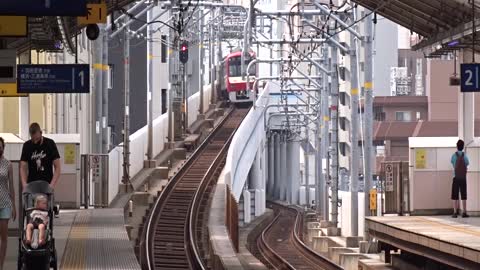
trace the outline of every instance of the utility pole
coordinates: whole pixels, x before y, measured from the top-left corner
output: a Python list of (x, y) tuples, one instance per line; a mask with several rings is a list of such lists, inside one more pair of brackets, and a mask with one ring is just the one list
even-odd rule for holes
[[(359, 118), (358, 108), (359, 110), (359, 92), (357, 50), (357, 39), (354, 35), (350, 34), (350, 55), (351, 101), (351, 127), (350, 131), (351, 135), (351, 146), (352, 144), (351, 152), (350, 177), (351, 205), (351, 236), (358, 236), (358, 183), (360, 150), (358, 146)], [(355, 16), (353, 16), (353, 20), (355, 20)], [(355, 13), (356, 9), (352, 12)]]
[(221, 98), (221, 81), (223, 78), (223, 70), (221, 67), (221, 62), (223, 57), (222, 54), (222, 46), (223, 26), (223, 8), (220, 7), (218, 10), (219, 10), (219, 21), (217, 31), (217, 62), (216, 69), (217, 75), (216, 77), (218, 82), (217, 84), (216, 91), (217, 99)]
[[(109, 91), (108, 84), (109, 76), (108, 53), (108, 33), (106, 29), (106, 25), (101, 27), (103, 47), (102, 50), (102, 79), (103, 83), (102, 92), (103, 95), (102, 100), (102, 151), (103, 154), (108, 154), (109, 149), (108, 118), (108, 95)], [(106, 174), (108, 172), (102, 171)], [(105, 168), (102, 169), (105, 170)]]
[[(147, 155), (147, 162), (150, 166), (150, 161), (153, 161), (153, 100), (152, 96), (153, 88), (153, 28), (151, 24), (148, 24), (147, 29), (147, 116), (148, 124)], [(150, 23), (152, 21), (153, 13), (152, 9), (149, 9), (147, 13), (147, 23)]]
[(129, 117), (130, 89), (130, 82), (129, 78), (130, 74), (130, 40), (129, 31), (130, 27), (127, 25), (124, 30), (124, 113), (123, 148), (123, 175), (122, 182), (128, 190), (130, 186), (130, 177), (129, 173), (130, 163), (129, 161), (130, 157), (130, 143), (129, 138), (130, 132)]
[(181, 6), (180, 0), (177, 9), (178, 13), (176, 16), (176, 29), (170, 32), (170, 37), (173, 37), (173, 47), (173, 52), (175, 53), (170, 54), (169, 62), (170, 76), (170, 88), (169, 92), (170, 96), (170, 111), (169, 115), (170, 117), (169, 121), (170, 137), (170, 147), (174, 147), (174, 141), (182, 139), (184, 122), (182, 107), (185, 104), (183, 98), (183, 74), (182, 65), (179, 64), (179, 55), (178, 55), (180, 43), (180, 33), (183, 29)]
[[(364, 203), (365, 201), (364, 209), (365, 217), (370, 216), (370, 202), (369, 193), (371, 186), (372, 175), (373, 143), (373, 56), (373, 15), (370, 15), (366, 18), (365, 25), (365, 82), (364, 86), (365, 92), (365, 106), (364, 104), (365, 111), (364, 130), (365, 134), (364, 138), (365, 150), (365, 162), (364, 185)], [(364, 226), (365, 230), (364, 236), (367, 241), (368, 239), (367, 227)]]
[[(306, 194), (306, 198), (307, 206), (311, 205), (310, 204), (309, 191), (309, 184), (310, 164), (310, 154), (309, 152), (310, 146), (309, 131), (310, 133), (308, 117), (307, 119), (306, 117), (306, 123), (305, 128), (306, 126), (305, 133), (306, 133), (305, 146), (304, 152), (305, 174)], [(318, 198), (316, 196), (315, 198), (315, 202), (318, 206), (317, 202)]]
[[(168, 89), (168, 135), (169, 147), (172, 149), (175, 141), (174, 128), (174, 116), (173, 99), (174, 79), (173, 81), (174, 73), (173, 75), (175, 64), (175, 58), (174, 49), (172, 48), (168, 50), (170, 51), (168, 59), (169, 80)], [(175, 39), (175, 32), (173, 29), (169, 29), (168, 44), (172, 44)], [(170, 15), (173, 15), (173, 12), (171, 10)]]
[[(326, 183), (329, 181), (329, 177), (328, 173), (323, 173), (323, 160), (328, 161), (328, 150), (330, 143), (329, 133), (330, 123), (329, 103), (328, 82), (328, 75), (325, 73), (323, 73), (321, 97), (321, 111), (322, 119), (318, 121), (323, 121), (322, 125), (321, 138), (321, 166), (320, 182), (322, 205), (323, 218), (325, 221), (329, 221), (328, 202), (328, 191)], [(328, 48), (325, 44), (322, 48), (322, 56), (324, 63), (328, 63)], [(326, 162), (325, 170), (326, 172), (330, 163)], [(329, 66), (329, 70), (331, 71), (333, 67)]]
[(199, 11), (199, 16), (200, 20), (199, 25), (199, 90), (200, 94), (199, 111), (198, 115), (200, 116), (204, 114), (204, 59), (204, 15), (204, 10), (202, 6)]
[[(330, 156), (331, 154), (331, 197), (331, 204), (332, 226), (337, 227), (338, 223), (338, 173), (339, 169), (338, 150), (338, 109), (339, 101), (338, 97), (339, 93), (338, 65), (338, 48), (335, 46), (331, 46), (331, 55), (330, 55), (332, 63), (331, 88), (330, 90), (331, 102), (330, 110), (331, 112), (332, 130)], [(333, 29), (337, 28), (334, 22), (332, 22), (331, 28)], [(338, 41), (338, 37), (336, 35), (333, 40)]]
[(215, 22), (214, 21), (215, 15), (214, 11), (211, 11), (212, 17), (211, 15), (210, 31), (209, 35), (210, 51), (209, 50), (210, 58), (210, 69), (211, 85), (210, 83), (211, 89), (211, 99), (210, 104), (214, 106), (215, 106), (217, 100), (216, 95), (216, 76), (215, 55), (215, 42), (214, 26)]
[[(95, 106), (93, 123), (95, 124), (95, 128), (92, 135), (93, 143), (93, 153), (101, 153), (102, 151), (102, 120), (103, 111), (102, 107), (103, 101), (103, 65), (103, 38), (104, 32), (100, 32), (100, 36), (94, 43), (94, 50), (93, 54), (94, 62), (94, 79), (95, 87), (94, 96)], [(63, 129), (66, 130), (65, 119)], [(65, 98), (63, 102), (65, 103)]]

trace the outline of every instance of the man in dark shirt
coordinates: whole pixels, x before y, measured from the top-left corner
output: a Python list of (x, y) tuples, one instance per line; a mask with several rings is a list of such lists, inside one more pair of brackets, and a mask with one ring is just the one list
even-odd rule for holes
[(42, 136), (42, 132), (38, 123), (32, 123), (30, 126), (29, 131), (31, 139), (25, 142), (22, 149), (20, 168), (20, 174), (23, 188), (25, 188), (28, 183), (39, 180), (47, 181), (53, 189), (54, 188), (59, 178), (61, 170), (60, 165), (60, 156), (56, 145), (54, 141), (48, 138)]

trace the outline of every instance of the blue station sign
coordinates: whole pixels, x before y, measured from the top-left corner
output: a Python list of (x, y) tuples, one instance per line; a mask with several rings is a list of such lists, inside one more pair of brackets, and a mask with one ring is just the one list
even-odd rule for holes
[(87, 16), (87, 0), (20, 0), (1, 0), (0, 9), (0, 15), (33, 16), (31, 17), (52, 16)]
[(480, 92), (480, 64), (476, 63), (473, 63), (469, 64), (461, 64), (461, 92)]
[(18, 93), (89, 93), (90, 87), (90, 66), (87, 64), (52, 64), (48, 65), (17, 65), (17, 81)]

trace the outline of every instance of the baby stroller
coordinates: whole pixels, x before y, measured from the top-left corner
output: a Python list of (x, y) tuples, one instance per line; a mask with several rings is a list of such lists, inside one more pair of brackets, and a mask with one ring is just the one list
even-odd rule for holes
[[(21, 215), (19, 219), (19, 227), (21, 234), (19, 240), (18, 270), (28, 270), (33, 269), (50, 270), (50, 268), (57, 270), (57, 253), (55, 247), (55, 240), (53, 236), (53, 219), (54, 215), (53, 202), (53, 191), (50, 187), (48, 182), (44, 181), (35, 181), (28, 184), (22, 194), (22, 202)], [(36, 196), (41, 194), (46, 195), (48, 202), (48, 225), (45, 231), (45, 244), (34, 249), (30, 245), (25, 244), (26, 234), (26, 228), (30, 221), (30, 214), (35, 208), (35, 204)], [(38, 229), (34, 229), (32, 235), (38, 234)]]

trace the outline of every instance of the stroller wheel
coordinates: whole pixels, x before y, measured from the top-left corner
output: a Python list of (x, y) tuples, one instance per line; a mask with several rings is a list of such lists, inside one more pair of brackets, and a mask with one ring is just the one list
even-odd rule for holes
[(55, 248), (54, 247), (53, 252), (50, 263), (50, 267), (51, 267), (55, 270), (57, 270), (57, 263), (58, 265), (57, 258), (57, 252)]
[(23, 270), (23, 264), (20, 258), (17, 260), (17, 270)]

